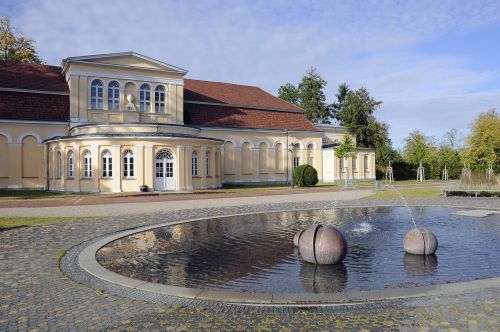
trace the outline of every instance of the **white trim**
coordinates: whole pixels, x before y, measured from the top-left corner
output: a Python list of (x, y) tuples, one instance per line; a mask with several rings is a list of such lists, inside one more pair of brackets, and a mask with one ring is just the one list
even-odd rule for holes
[(250, 144), (252, 149), (256, 148), (255, 144), (249, 139), (245, 138), (240, 142), (240, 145), (242, 148), (245, 143), (249, 143)]
[[(130, 56), (139, 58), (159, 65), (167, 68), (176, 72), (180, 72), (187, 73), (188, 71), (179, 67), (174, 66), (169, 64), (146, 56), (132, 51), (126, 52), (121, 52), (102, 54), (87, 55), (85, 56), (69, 57), (62, 60), (63, 73), (69, 62), (84, 62), (88, 63), (89, 62), (84, 60), (90, 60), (103, 58), (116, 57), (121, 57)], [(142, 68), (142, 67), (127, 66), (123, 65), (124, 67)], [(148, 67), (143, 69), (149, 69)]]
[[(295, 141), (290, 144), (293, 146), (296, 144), (299, 144), (301, 152), (303, 150), (305, 150), (305, 148), (304, 144), (299, 141)], [(287, 148), (289, 148), (288, 146)]]
[(260, 149), (260, 145), (263, 143), (266, 144), (267, 148), (269, 149), (273, 146), (268, 142), (270, 141), (264, 140), (260, 140), (257, 146), (255, 147), (259, 149)]
[(279, 140), (275, 142), (274, 141), (273, 148), (276, 148), (277, 144), (282, 144), (282, 145), (285, 151), (287, 149), (286, 144), (284, 141), (280, 140)]
[(34, 132), (28, 131), (29, 132), (25, 132), (19, 135), (17, 139), (17, 143), (22, 144), (22, 140), (27, 136), (33, 136), (36, 138), (39, 145), (42, 144), (43, 141), (39, 134), (38, 134)]
[(22, 185), (8, 185), (8, 187), (6, 188), (11, 189), (19, 189), (23, 188)]
[(308, 147), (311, 143), (313, 146), (313, 150), (317, 150), (318, 148), (316, 143), (312, 141), (309, 141), (305, 146), (306, 150), (310, 151), (308, 149)]
[[(56, 140), (52, 140), (48, 139), (49, 142), (57, 141), (80, 140), (88, 140), (105, 139), (109, 140), (110, 139), (153, 139), (158, 139), (181, 140), (191, 140), (210, 141), (214, 141), (217, 143), (222, 143), (220, 139), (204, 137), (203, 138), (197, 137), (191, 137), (169, 136), (87, 136), (83, 137), (64, 137)], [(144, 147), (150, 147), (155, 146), (152, 144), (148, 144)], [(44, 144), (39, 144), (42, 145)]]
[(10, 88), (0, 87), (0, 91), (10, 92), (27, 93), (41, 94), (56, 95), (68, 96), (71, 94), (68, 92), (59, 92), (55, 91), (39, 90), (26, 89)]
[(0, 130), (0, 135), (2, 135), (6, 137), (7, 138), (7, 142), (8, 144), (12, 144), (13, 142), (12, 136), (6, 131)]
[(112, 79), (131, 80), (144, 82), (155, 83), (172, 84), (182, 86), (184, 85), (184, 79), (169, 79), (158, 77), (150, 76), (128, 75), (113, 73), (98, 72), (82, 71), (73, 71), (65, 76), (68, 81), (70, 77), (77, 76), (86, 76), (93, 79), (95, 78), (108, 79)]

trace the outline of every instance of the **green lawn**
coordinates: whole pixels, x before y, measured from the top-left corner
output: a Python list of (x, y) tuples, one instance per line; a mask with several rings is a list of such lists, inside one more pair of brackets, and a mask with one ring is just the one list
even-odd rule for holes
[[(413, 188), (403, 188), (399, 189), (404, 198), (436, 198), (441, 196), (441, 189), (438, 187), (425, 187), (423, 188), (417, 187)], [(379, 191), (374, 192), (374, 194), (363, 198), (365, 199), (399, 199), (400, 195), (394, 190), (386, 189), (385, 190)]]
[(0, 230), (5, 230), (20, 227), (30, 226), (32, 225), (50, 223), (63, 222), (71, 220), (74, 220), (74, 218), (65, 218), (61, 217), (53, 218), (44, 218), (22, 217), (0, 217)]
[(56, 198), (73, 197), (86, 195), (86, 196), (90, 194), (71, 194), (50, 192), (41, 190), (0, 190), (0, 200), (9, 200), (32, 199)]

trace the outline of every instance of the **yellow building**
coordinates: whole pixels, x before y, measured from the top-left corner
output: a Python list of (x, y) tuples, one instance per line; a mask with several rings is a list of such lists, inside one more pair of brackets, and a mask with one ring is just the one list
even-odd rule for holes
[(186, 70), (131, 52), (64, 58), (61, 67), (0, 61), (0, 188), (42, 188), (55, 191), (82, 192), (109, 192), (138, 191), (145, 186), (150, 190), (188, 190), (202, 188), (216, 188), (224, 184), (284, 183), (290, 180), (293, 167), (302, 164), (312, 164), (317, 170), (321, 181), (331, 182), (339, 179), (347, 173), (354, 180), (373, 180), (375, 176), (375, 155), (372, 149), (357, 149), (355, 158), (342, 161), (335, 157), (335, 147), (345, 131), (341, 127), (311, 124), (303, 115), (303, 110), (276, 97), (257, 87), (215, 82), (185, 79)]

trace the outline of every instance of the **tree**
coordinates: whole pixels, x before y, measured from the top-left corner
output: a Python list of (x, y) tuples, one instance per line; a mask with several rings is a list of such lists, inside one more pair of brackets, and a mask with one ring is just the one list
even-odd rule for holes
[(425, 162), (429, 165), (434, 158), (432, 157), (436, 150), (435, 145), (432, 137), (428, 137), (423, 134), (419, 131), (415, 130), (408, 135), (405, 139), (405, 144), (403, 149), (404, 157), (408, 162), (415, 165), (419, 165), (417, 172), (417, 180), (423, 181), (424, 177), (423, 173), (423, 163)]
[(279, 98), (288, 102), (292, 104), (299, 105), (300, 101), (299, 91), (298, 90), (294, 85), (290, 83), (286, 83), (286, 84), (280, 87), (278, 91), (278, 96)]
[(15, 29), (11, 27), (10, 20), (6, 17), (2, 17), (0, 20), (0, 59), (4, 60), (27, 63), (42, 63), (33, 45), (34, 41), (33, 40), (22, 36), (16, 33)]
[(443, 136), (444, 145), (447, 145), (451, 147), (451, 149), (454, 149), (458, 147), (459, 137), (458, 139), (459, 133), (457, 129), (453, 128), (445, 133)]
[(377, 121), (373, 114), (382, 102), (378, 101), (371, 97), (367, 89), (363, 87), (357, 90), (350, 90), (347, 84), (344, 83), (339, 86), (336, 96), (338, 100), (332, 105), (333, 111), (333, 117), (338, 121), (340, 125), (345, 126), (351, 134), (355, 136), (357, 144), (364, 147), (375, 148), (389, 143), (388, 132), (388, 125)]
[(347, 158), (352, 157), (355, 150), (356, 146), (354, 142), (348, 132), (346, 131), (344, 135), (343, 139), (335, 150), (335, 153), (339, 159), (344, 159), (344, 167), (346, 170), (345, 184), (347, 185), (348, 174), (346, 164), (347, 166), (346, 159)]
[(470, 157), (469, 161), (474, 169), (478, 170), (490, 165), (494, 168), (496, 172), (500, 171), (500, 160), (496, 157), (500, 155), (500, 117), (494, 108), (488, 111), (480, 114), (471, 126), (471, 131), (466, 140), (467, 149), (469, 149)]
[(303, 77), (297, 88), (292, 83), (287, 83), (279, 88), (278, 94), (280, 98), (298, 106), (302, 108), (307, 119), (314, 123), (330, 123), (330, 109), (326, 101), (324, 90), (327, 83), (314, 68), (311, 68)]

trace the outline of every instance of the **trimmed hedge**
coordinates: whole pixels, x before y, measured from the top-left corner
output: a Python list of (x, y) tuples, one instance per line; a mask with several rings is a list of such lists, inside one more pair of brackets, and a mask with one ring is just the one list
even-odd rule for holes
[(319, 180), (318, 179), (318, 175), (316, 170), (313, 166), (305, 164), (307, 165), (302, 165), (295, 167), (293, 173), (293, 177), (294, 185), (301, 187), (313, 186), (317, 184)]

